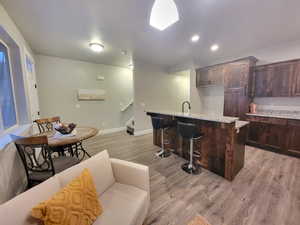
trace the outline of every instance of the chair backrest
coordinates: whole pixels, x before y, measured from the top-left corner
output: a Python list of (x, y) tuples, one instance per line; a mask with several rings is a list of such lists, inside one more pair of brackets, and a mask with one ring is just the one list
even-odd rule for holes
[(159, 117), (151, 117), (152, 123), (154, 129), (159, 129), (166, 128), (172, 126), (173, 123), (171, 123), (173, 122), (165, 118)]
[(51, 152), (48, 145), (48, 140), (47, 136), (37, 136), (39, 137), (34, 137), (22, 138), (15, 140), (15, 144), (22, 161), (25, 168), (27, 177), (29, 176), (29, 173), (34, 172), (52, 172), (53, 176), (55, 173), (55, 171), (53, 166), (53, 162), (51, 156)]
[(49, 131), (53, 131), (54, 129), (54, 124), (59, 124), (61, 122), (60, 117), (51, 117), (53, 118), (49, 118), (39, 119), (34, 121), (37, 125), (40, 133), (44, 133)]
[(195, 137), (197, 134), (197, 128), (195, 124), (191, 123), (189, 123), (177, 122), (177, 128), (180, 135), (184, 138), (190, 139)]
[(154, 129), (161, 129), (162, 127), (163, 122), (163, 118), (157, 117), (153, 117), (151, 118), (152, 120), (152, 124)]

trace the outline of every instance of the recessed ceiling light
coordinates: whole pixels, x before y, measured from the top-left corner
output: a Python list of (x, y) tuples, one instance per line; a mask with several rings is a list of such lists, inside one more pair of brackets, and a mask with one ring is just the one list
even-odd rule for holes
[(191, 41), (194, 42), (198, 42), (200, 38), (200, 36), (196, 34), (197, 35), (194, 35), (191, 37)]
[(125, 50), (123, 50), (121, 51), (122, 55), (127, 55), (127, 51)]
[(155, 0), (151, 13), (150, 20), (150, 25), (155, 28), (161, 31), (165, 29), (175, 23), (179, 20), (179, 16), (177, 7), (174, 1), (175, 0)]
[(215, 44), (213, 45), (212, 45), (210, 49), (212, 50), (210, 51), (214, 51), (213, 52), (218, 50), (219, 49), (219, 45)]
[(97, 52), (102, 52), (104, 50), (104, 46), (102, 44), (98, 43), (90, 43), (89, 46), (92, 51)]

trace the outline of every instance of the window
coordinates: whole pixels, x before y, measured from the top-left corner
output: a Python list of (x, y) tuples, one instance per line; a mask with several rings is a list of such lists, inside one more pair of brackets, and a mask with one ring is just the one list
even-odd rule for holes
[(7, 129), (12, 127), (17, 124), (17, 120), (14, 97), (12, 77), (11, 74), (9, 60), (9, 51), (7, 47), (1, 41), (0, 44), (0, 132)]
[(26, 55), (26, 67), (28, 71), (28, 72), (33, 73), (34, 73), (34, 65), (30, 58)]

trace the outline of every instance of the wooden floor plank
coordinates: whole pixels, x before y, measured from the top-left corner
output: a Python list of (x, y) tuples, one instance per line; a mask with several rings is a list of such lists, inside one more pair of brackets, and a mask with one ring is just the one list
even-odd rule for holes
[(86, 149), (92, 155), (107, 149), (111, 157), (144, 164), (150, 167), (150, 177), (151, 205), (145, 225), (185, 225), (197, 215), (202, 215), (213, 225), (300, 225), (300, 159), (285, 156), (265, 151), (252, 147), (246, 147), (245, 166), (232, 183), (203, 168), (201, 174), (195, 176), (187, 174), (180, 169), (185, 160), (175, 155), (165, 159), (156, 158), (154, 153), (160, 149), (153, 145), (151, 134), (138, 137), (129, 136), (124, 131), (113, 134), (98, 136), (83, 143)]

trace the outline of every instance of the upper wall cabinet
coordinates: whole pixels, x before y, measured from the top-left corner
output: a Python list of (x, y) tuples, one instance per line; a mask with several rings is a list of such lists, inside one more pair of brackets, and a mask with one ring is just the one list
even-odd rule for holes
[(300, 96), (300, 60), (292, 60), (294, 61), (283, 62), (260, 66), (256, 67), (255, 72), (255, 88), (254, 92), (256, 97), (283, 97)]
[(300, 59), (296, 64), (295, 62), (294, 69), (294, 83), (293, 92), (293, 96), (300, 96)]
[(203, 87), (213, 85), (224, 85), (225, 89), (228, 89), (244, 87), (249, 85), (249, 79), (250, 69), (254, 66), (257, 60), (254, 56), (245, 58), (230, 62), (211, 66), (202, 68), (196, 70), (196, 83), (197, 87)]
[(204, 87), (214, 85), (223, 85), (223, 81), (224, 67), (223, 65), (218, 65), (214, 66), (197, 69), (196, 72), (196, 83), (197, 87)]
[(249, 73), (250, 65), (248, 61), (246, 60), (241, 60), (243, 61), (231, 62), (233, 63), (228, 63), (225, 68), (224, 79), (224, 85), (225, 89), (231, 89), (244, 87), (248, 85), (249, 77)]

